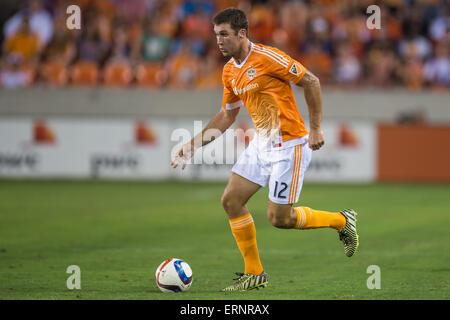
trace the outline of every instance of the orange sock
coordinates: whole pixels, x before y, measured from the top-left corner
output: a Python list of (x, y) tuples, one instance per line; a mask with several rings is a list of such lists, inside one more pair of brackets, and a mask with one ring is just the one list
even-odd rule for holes
[(245, 269), (244, 273), (248, 273), (257, 275), (261, 274), (263, 270), (259, 256), (256, 239), (256, 231), (253, 219), (250, 213), (245, 215), (234, 219), (230, 219), (229, 221), (231, 229), (244, 260), (245, 265)]
[(295, 207), (294, 209), (297, 214), (297, 220), (296, 224), (294, 228), (299, 229), (310, 229), (315, 228), (330, 227), (335, 229), (339, 231), (340, 230), (345, 227), (346, 221), (344, 216), (338, 212), (331, 212), (316, 210), (312, 209), (308, 207)]

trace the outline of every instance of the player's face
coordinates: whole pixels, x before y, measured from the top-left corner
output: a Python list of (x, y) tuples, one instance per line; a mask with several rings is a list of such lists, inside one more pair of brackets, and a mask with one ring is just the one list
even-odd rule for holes
[(237, 34), (231, 27), (229, 23), (225, 23), (218, 25), (214, 25), (214, 30), (216, 37), (218, 46), (220, 50), (224, 56), (233, 56), (239, 49), (240, 41), (242, 37), (239, 37), (239, 33)]

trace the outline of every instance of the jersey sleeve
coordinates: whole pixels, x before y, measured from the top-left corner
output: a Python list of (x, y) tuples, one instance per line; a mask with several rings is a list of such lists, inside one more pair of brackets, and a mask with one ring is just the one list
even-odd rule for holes
[[(307, 70), (302, 64), (281, 51), (277, 50), (278, 51), (271, 51), (270, 55), (268, 55), (269, 59), (267, 59), (269, 66), (268, 64), (269, 73), (274, 76), (278, 78), (286, 81), (290, 81), (296, 84), (302, 79), (305, 74)], [(276, 50), (275, 48), (272, 49)]]
[(224, 87), (223, 91), (223, 95), (222, 108), (227, 110), (231, 110), (243, 106), (243, 103), (239, 96), (235, 94), (233, 90), (229, 86), (226, 80), (225, 74), (224, 76), (223, 74), (222, 80)]

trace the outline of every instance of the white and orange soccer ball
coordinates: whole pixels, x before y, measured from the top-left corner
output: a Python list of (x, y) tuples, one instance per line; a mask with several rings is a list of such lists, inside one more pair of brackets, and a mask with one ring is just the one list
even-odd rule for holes
[(166, 260), (160, 264), (156, 271), (156, 283), (159, 289), (163, 292), (180, 292), (185, 291), (189, 289), (193, 281), (193, 272), (188, 263), (180, 259), (175, 258), (171, 258)]

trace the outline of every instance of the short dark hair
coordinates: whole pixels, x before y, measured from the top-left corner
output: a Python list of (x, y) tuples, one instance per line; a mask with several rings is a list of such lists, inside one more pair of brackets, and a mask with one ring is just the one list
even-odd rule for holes
[(231, 27), (235, 32), (237, 34), (240, 29), (245, 29), (248, 37), (248, 29), (249, 25), (247, 17), (243, 11), (235, 8), (228, 8), (218, 13), (213, 19), (213, 24), (218, 25), (225, 23), (229, 23)]

